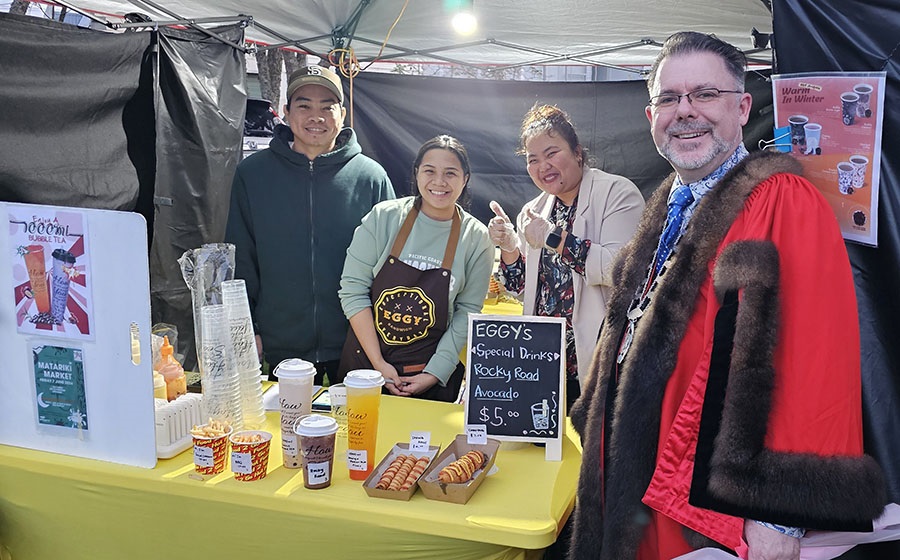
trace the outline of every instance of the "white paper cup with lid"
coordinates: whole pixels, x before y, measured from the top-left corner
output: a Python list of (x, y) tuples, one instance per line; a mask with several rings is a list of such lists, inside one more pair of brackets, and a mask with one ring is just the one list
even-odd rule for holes
[(302, 464), (297, 438), (293, 427), (298, 418), (311, 412), (311, 407), (313, 384), (316, 371), (313, 364), (298, 358), (292, 358), (281, 361), (274, 369), (274, 375), (278, 378), (279, 392), (279, 401), (281, 412), (281, 424), (283, 459), (283, 463), (286, 468), (300, 468)]

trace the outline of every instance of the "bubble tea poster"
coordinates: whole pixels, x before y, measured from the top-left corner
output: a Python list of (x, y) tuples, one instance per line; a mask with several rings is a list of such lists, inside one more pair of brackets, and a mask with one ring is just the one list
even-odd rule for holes
[(93, 322), (91, 283), (92, 276), (89, 250), (87, 241), (85, 216), (81, 212), (10, 204), (8, 208), (10, 247), (13, 252), (11, 261), (17, 328), (20, 333), (83, 339), (92, 339)]
[(781, 136), (774, 139), (775, 147), (788, 151), (802, 164), (804, 176), (818, 188), (834, 211), (845, 239), (873, 246), (877, 246), (878, 191), (886, 72), (852, 73), (813, 73), (772, 75), (776, 130), (781, 129)]

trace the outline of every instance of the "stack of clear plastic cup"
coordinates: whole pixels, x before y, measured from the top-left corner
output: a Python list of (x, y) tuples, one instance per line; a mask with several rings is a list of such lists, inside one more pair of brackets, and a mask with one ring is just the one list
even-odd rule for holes
[(260, 375), (261, 371), (246, 288), (244, 280), (227, 280), (221, 283), (222, 297), (229, 325), (234, 354), (234, 361), (241, 387), (241, 408), (245, 428), (257, 429), (264, 427), (266, 420), (261, 379)]
[(235, 258), (235, 248), (233, 244), (217, 243), (209, 243), (197, 248), (186, 251), (178, 260), (184, 280), (191, 292), (194, 323), (194, 339), (198, 354), (198, 360), (202, 360), (202, 327), (201, 308), (206, 305), (221, 304), (221, 282), (234, 278)]
[(236, 431), (244, 426), (241, 405), (241, 382), (234, 364), (234, 349), (231, 339), (230, 330), (224, 305), (216, 304), (203, 306), (200, 314), (202, 327), (200, 371), (204, 405), (210, 418), (228, 422)]

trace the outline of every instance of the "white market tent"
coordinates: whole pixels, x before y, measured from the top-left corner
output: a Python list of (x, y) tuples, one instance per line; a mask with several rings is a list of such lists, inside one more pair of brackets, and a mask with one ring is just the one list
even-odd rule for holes
[[(447, 4), (460, 3), (443, 0), (158, 0), (154, 2), (137, 0), (65, 0), (64, 5), (88, 11), (115, 26), (123, 23), (125, 14), (138, 12), (158, 23), (187, 20), (206, 28), (235, 19), (239, 15), (248, 16), (247, 40), (267, 45), (287, 46), (322, 56), (336, 47), (352, 47), (360, 62), (372, 60), (435, 61), (483, 65), (515, 65), (561, 63), (624, 66), (646, 66), (652, 62), (662, 41), (677, 30), (691, 30), (712, 33), (751, 54), (757, 52), (751, 41), (751, 29), (772, 33), (770, 3), (764, 0), (575, 0), (557, 1), (535, 0), (475, 0), (473, 10), (478, 19), (477, 31), (464, 39), (450, 29)], [(769, 53), (761, 53), (758, 62), (768, 63)], [(382, 56), (378, 57), (379, 49), (389, 34)]]
[[(115, 33), (88, 33), (74, 27), (11, 14), (1, 19), (6, 80), (4, 84), (6, 132), (18, 142), (0, 164), (5, 199), (59, 205), (84, 205), (141, 212), (147, 219), (151, 244), (153, 311), (159, 318), (183, 315), (191, 300), (179, 271), (171, 265), (184, 250), (221, 240), (228, 209), (229, 184), (238, 159), (246, 96), (244, 52), (282, 46), (323, 58), (336, 47), (352, 48), (359, 61), (434, 62), (493, 67), (550, 64), (612, 66), (638, 73), (652, 63), (663, 40), (684, 28), (709, 32), (752, 52), (751, 31), (772, 32), (770, 5), (763, 0), (560, 0), (473, 0), (479, 27), (466, 39), (452, 32), (445, 0), (60, 0), (31, 2), (31, 8), (49, 13), (52, 3), (89, 17), (91, 27)], [(475, 196), (522, 199), (532, 188), (515, 155), (516, 122), (537, 99), (557, 101), (572, 111), (586, 138), (608, 159), (614, 172), (622, 162), (641, 159), (634, 181), (653, 186), (669, 170), (653, 150), (643, 122), (643, 84), (634, 82), (599, 95), (594, 84), (569, 84), (564, 94), (549, 82), (532, 87), (520, 82), (436, 79), (424, 82), (416, 76), (362, 72), (350, 89), (360, 143), (384, 166), (402, 194), (407, 178), (407, 164), (422, 139), (447, 130), (464, 137), (478, 160), (480, 185), (473, 181)], [(28, 155), (45, 151), (55, 153), (48, 173), (34, 174)], [(26, 115), (35, 102), (43, 108), (39, 125)], [(57, 97), (60, 75), (66, 76), (66, 102)], [(772, 51), (758, 52), (760, 63), (769, 63)], [(65, 171), (73, 167), (82, 171), (75, 177)], [(85, 144), (85, 133), (98, 142)], [(67, 123), (62, 135), (57, 123)], [(757, 86), (765, 95), (768, 84)]]

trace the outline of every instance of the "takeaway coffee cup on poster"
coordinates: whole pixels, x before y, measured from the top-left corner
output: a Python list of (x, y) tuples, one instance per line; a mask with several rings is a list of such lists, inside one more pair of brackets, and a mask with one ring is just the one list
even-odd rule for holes
[(854, 189), (852, 185), (854, 172), (854, 166), (848, 160), (837, 164), (839, 190), (841, 193), (846, 195), (853, 194)]
[(44, 246), (37, 244), (25, 247), (24, 259), (26, 268), (28, 274), (32, 297), (36, 305), (38, 314), (48, 314), (50, 311), (50, 296), (47, 279)]
[(284, 467), (293, 469), (302, 467), (302, 459), (299, 448), (297, 436), (293, 428), (298, 418), (311, 412), (311, 406), (314, 376), (316, 372), (313, 364), (298, 358), (290, 358), (279, 363), (274, 370), (274, 374), (278, 378), (279, 390), (279, 400), (281, 412), (281, 426), (283, 461)]
[(378, 420), (381, 397), (381, 389), (384, 384), (384, 379), (378, 370), (354, 370), (347, 373), (344, 382), (347, 389), (348, 427), (348, 442), (347, 461), (351, 480), (365, 480), (375, 466), (375, 450), (378, 426)]
[(871, 117), (870, 100), (874, 87), (868, 84), (858, 84), (853, 87), (853, 92), (857, 94), (859, 98), (857, 105), (857, 117), (867, 117), (865, 118)]
[(817, 155), (821, 154), (820, 142), (822, 126), (817, 123), (808, 123), (804, 125), (804, 133), (806, 141), (806, 145), (805, 154), (813, 154)]
[(852, 155), (849, 159), (850, 164), (853, 166), (853, 170), (852, 185), (855, 190), (864, 186), (865, 177), (868, 163), (869, 163), (869, 159), (863, 155)]
[(51, 316), (55, 324), (60, 324), (64, 322), (69, 293), (70, 275), (74, 273), (74, 267), (76, 260), (75, 256), (70, 252), (66, 250), (58, 248), (52, 252), (53, 266), (52, 264), (51, 297)]
[(791, 144), (802, 148), (805, 147), (806, 141), (804, 127), (810, 120), (804, 115), (793, 115), (788, 118), (788, 122), (790, 126), (791, 134)]
[(298, 435), (302, 459), (304, 486), (308, 489), (320, 489), (330, 486), (332, 478), (335, 448), (335, 435), (338, 430), (338, 425), (333, 417), (317, 414), (309, 414), (299, 418), (294, 427), (294, 432)]
[(845, 125), (852, 125), (857, 115), (857, 110), (859, 99), (859, 95), (853, 92), (845, 92), (841, 94), (842, 112), (842, 120)]

